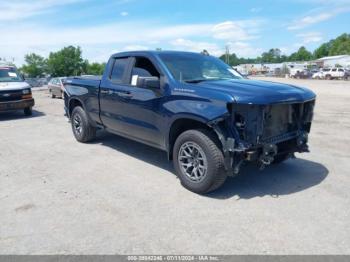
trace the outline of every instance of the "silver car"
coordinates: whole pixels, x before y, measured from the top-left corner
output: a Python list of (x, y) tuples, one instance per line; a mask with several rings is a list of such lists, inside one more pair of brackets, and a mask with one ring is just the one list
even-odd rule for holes
[(59, 77), (57, 78), (53, 78), (49, 81), (48, 86), (48, 88), (52, 98), (54, 98), (59, 97), (63, 99), (64, 97), (64, 90), (63, 81), (67, 78), (63, 77)]

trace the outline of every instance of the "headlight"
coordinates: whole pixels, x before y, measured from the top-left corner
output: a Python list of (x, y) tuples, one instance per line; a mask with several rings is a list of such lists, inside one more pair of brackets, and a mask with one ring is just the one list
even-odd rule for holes
[(30, 89), (25, 89), (21, 91), (23, 92), (21, 93), (26, 94), (30, 94), (31, 93)]

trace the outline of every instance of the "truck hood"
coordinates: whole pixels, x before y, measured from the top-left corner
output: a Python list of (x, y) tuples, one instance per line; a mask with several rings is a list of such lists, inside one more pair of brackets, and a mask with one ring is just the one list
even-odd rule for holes
[(244, 79), (238, 80), (230, 80), (208, 81), (201, 82), (193, 85), (197, 90), (209, 89), (226, 93), (232, 96), (237, 103), (269, 104), (286, 102), (287, 103), (307, 101), (315, 98), (316, 96), (313, 92), (305, 88), (295, 86), (286, 84), (264, 81), (259, 81)]
[(0, 91), (6, 91), (17, 90), (21, 90), (25, 89), (30, 88), (29, 84), (25, 82), (0, 82)]

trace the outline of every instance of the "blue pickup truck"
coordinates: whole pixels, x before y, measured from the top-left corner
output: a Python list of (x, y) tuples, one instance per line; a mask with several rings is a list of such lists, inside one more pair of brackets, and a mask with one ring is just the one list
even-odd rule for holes
[(262, 168), (273, 163), (279, 163), (293, 156), (294, 152), (308, 152), (308, 135), (310, 131), (316, 94), (307, 89), (290, 85), (263, 81), (247, 80), (219, 59), (205, 54), (170, 51), (136, 51), (115, 54), (110, 57), (102, 77), (78, 77), (68, 78), (65, 83), (65, 110), (70, 119), (74, 136), (80, 142), (88, 142), (94, 139), (98, 129), (104, 129), (112, 133), (126, 137), (166, 151), (169, 159), (173, 161), (176, 174), (185, 188), (197, 193), (207, 193), (220, 187), (228, 176), (237, 175), (243, 162), (255, 162)]

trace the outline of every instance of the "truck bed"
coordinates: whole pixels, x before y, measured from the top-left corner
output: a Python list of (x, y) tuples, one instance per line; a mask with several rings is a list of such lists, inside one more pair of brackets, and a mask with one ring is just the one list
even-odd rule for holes
[(77, 76), (75, 77), (70, 77), (65, 80), (64, 84), (67, 84), (75, 86), (92, 87), (96, 87), (97, 89), (100, 85), (100, 84), (102, 77), (100, 76)]

